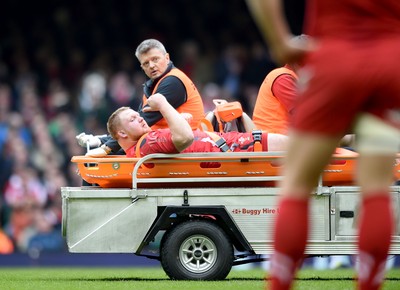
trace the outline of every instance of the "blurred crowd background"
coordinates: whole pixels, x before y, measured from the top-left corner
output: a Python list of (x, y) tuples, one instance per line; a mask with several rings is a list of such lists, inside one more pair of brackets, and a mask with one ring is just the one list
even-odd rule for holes
[[(146, 79), (134, 54), (137, 45), (146, 38), (155, 38), (163, 42), (175, 65), (190, 76), (200, 90), (207, 111), (212, 109), (212, 99), (221, 98), (240, 101), (244, 110), (251, 116), (258, 89), (266, 74), (275, 67), (268, 54), (268, 50), (247, 10), (244, 0), (202, 1), (171, 0), (167, 1), (117, 0), (54, 0), (28, 2), (19, 0), (3, 0), (0, 15), (0, 138), (0, 253), (22, 252), (34, 256), (43, 251), (65, 251), (65, 243), (60, 234), (61, 212), (60, 186), (81, 186), (81, 180), (70, 160), (72, 156), (85, 154), (85, 150), (77, 144), (75, 136), (81, 132), (96, 134), (106, 134), (106, 122), (110, 113), (118, 107), (127, 105), (136, 108), (142, 96), (142, 85)], [(286, 12), (291, 20), (292, 31), (296, 34), (301, 34), (302, 1), (287, 1)]]

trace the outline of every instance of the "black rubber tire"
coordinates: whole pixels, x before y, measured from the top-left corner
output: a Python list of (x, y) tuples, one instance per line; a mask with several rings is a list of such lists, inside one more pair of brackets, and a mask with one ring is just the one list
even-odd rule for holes
[(233, 247), (228, 237), (220, 227), (212, 222), (200, 220), (191, 220), (178, 225), (168, 233), (161, 247), (161, 263), (164, 270), (171, 279), (182, 280), (221, 280), (226, 278), (232, 268), (234, 256)]

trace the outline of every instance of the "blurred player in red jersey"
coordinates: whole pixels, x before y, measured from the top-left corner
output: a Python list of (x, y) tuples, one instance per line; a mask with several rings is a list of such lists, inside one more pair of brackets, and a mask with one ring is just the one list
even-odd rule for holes
[(379, 289), (383, 283), (385, 263), (394, 229), (394, 224), (389, 187), (393, 180), (393, 162), (400, 144), (400, 76), (398, 72), (400, 44), (400, 0), (343, 0), (339, 1), (307, 0), (304, 33), (312, 37), (302, 42), (291, 42), (292, 37), (285, 18), (280, 0), (247, 0), (248, 6), (267, 41), (276, 60), (282, 64), (302, 60), (305, 66), (298, 75), (301, 88), (291, 123), (290, 139), (283, 181), (281, 185), (280, 213), (276, 221), (274, 235), (274, 252), (271, 265), (270, 282), (271, 289), (288, 289), (292, 286), (293, 278), (302, 260), (308, 236), (309, 198), (315, 187), (322, 171), (328, 162), (340, 138), (348, 132), (354, 132), (357, 137), (357, 151), (361, 154), (358, 163), (357, 179), (362, 191), (358, 246), (359, 250), (358, 289)]

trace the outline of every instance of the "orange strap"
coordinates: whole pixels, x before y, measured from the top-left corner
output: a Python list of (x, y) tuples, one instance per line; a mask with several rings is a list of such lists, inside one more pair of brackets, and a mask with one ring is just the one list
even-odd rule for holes
[(222, 122), (219, 115), (217, 110), (214, 110), (214, 114), (217, 120), (219, 126), (219, 130), (220, 132), (224, 132), (223, 125), (222, 127)]
[(136, 145), (135, 152), (135, 157), (140, 158), (141, 156), (140, 151), (140, 147), (141, 143), (143, 140), (148, 134), (149, 133), (146, 133), (142, 135), (139, 139)]
[[(212, 123), (209, 120), (205, 118), (201, 120), (199, 124), (199, 129), (202, 131), (214, 131)], [(205, 126), (206, 128), (202, 127)]]
[(209, 137), (213, 139), (213, 140), (223, 153), (224, 152), (231, 152), (231, 151), (227, 144), (226, 145), (226, 140), (217, 134), (213, 132), (205, 131), (204, 131)]
[[(218, 108), (221, 104), (222, 105), (229, 103), (225, 100), (223, 99), (213, 99), (213, 102), (216, 107), (213, 111), (215, 117), (219, 126), (219, 132), (224, 132), (223, 125), (222, 127), (222, 122), (218, 113)], [(212, 131), (214, 131), (213, 129)]]
[[(253, 130), (252, 133), (254, 145), (253, 143), (253, 151), (256, 152), (261, 152), (262, 150), (262, 130)], [(267, 142), (267, 141), (268, 140), (264, 141)]]

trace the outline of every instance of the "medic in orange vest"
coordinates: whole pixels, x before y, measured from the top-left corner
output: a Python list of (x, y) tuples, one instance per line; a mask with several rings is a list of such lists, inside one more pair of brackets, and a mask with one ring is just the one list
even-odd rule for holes
[[(170, 78), (172, 77), (176, 83), (176, 81), (180, 81), (184, 86), (185, 92), (176, 95), (172, 95), (169, 101), (179, 113), (187, 113), (191, 114), (193, 118), (190, 123), (192, 129), (198, 128), (200, 122), (204, 117), (204, 111), (202, 99), (196, 87), (188, 76), (180, 70), (173, 66), (172, 62), (171, 62), (165, 75), (158, 79), (155, 85), (153, 84), (151, 92), (148, 96), (146, 93), (150, 88), (144, 92), (141, 108), (147, 105), (147, 98), (157, 92), (160, 92), (159, 87), (162, 86), (168, 86), (168, 83), (172, 83)], [(162, 117), (150, 127), (154, 130), (157, 129), (168, 128), (168, 125), (165, 119)], [(151, 123), (158, 118), (150, 118), (151, 113), (141, 114), (146, 121)], [(175, 102), (170, 102), (172, 97)], [(177, 106), (175, 105), (182, 103), (181, 105)], [(158, 112), (150, 112), (154, 114)], [(157, 116), (160, 114), (155, 114), (153, 115)]]
[[(204, 109), (201, 97), (196, 87), (189, 77), (174, 66), (163, 44), (159, 41), (155, 39), (146, 39), (137, 48), (135, 54), (145, 74), (149, 78), (143, 86), (143, 96), (142, 103), (139, 107), (138, 111), (141, 116), (152, 129), (166, 128), (167, 124), (162, 115), (158, 112), (144, 112), (143, 110), (147, 105), (147, 99), (152, 95), (159, 93), (163, 95), (172, 106), (180, 113), (187, 113), (191, 115), (190, 123), (192, 128), (197, 128), (200, 122), (204, 117)], [(76, 137), (81, 145), (89, 144), (92, 147), (99, 147), (91, 150), (86, 154), (95, 157), (100, 157), (109, 154), (124, 154), (121, 149), (117, 141), (108, 136), (94, 136), (83, 133)]]
[(253, 121), (257, 129), (272, 133), (287, 134), (289, 118), (293, 111), (296, 95), (296, 85), (298, 77), (291, 66), (285, 65), (286, 66), (272, 70), (265, 78), (259, 90), (253, 114)]

